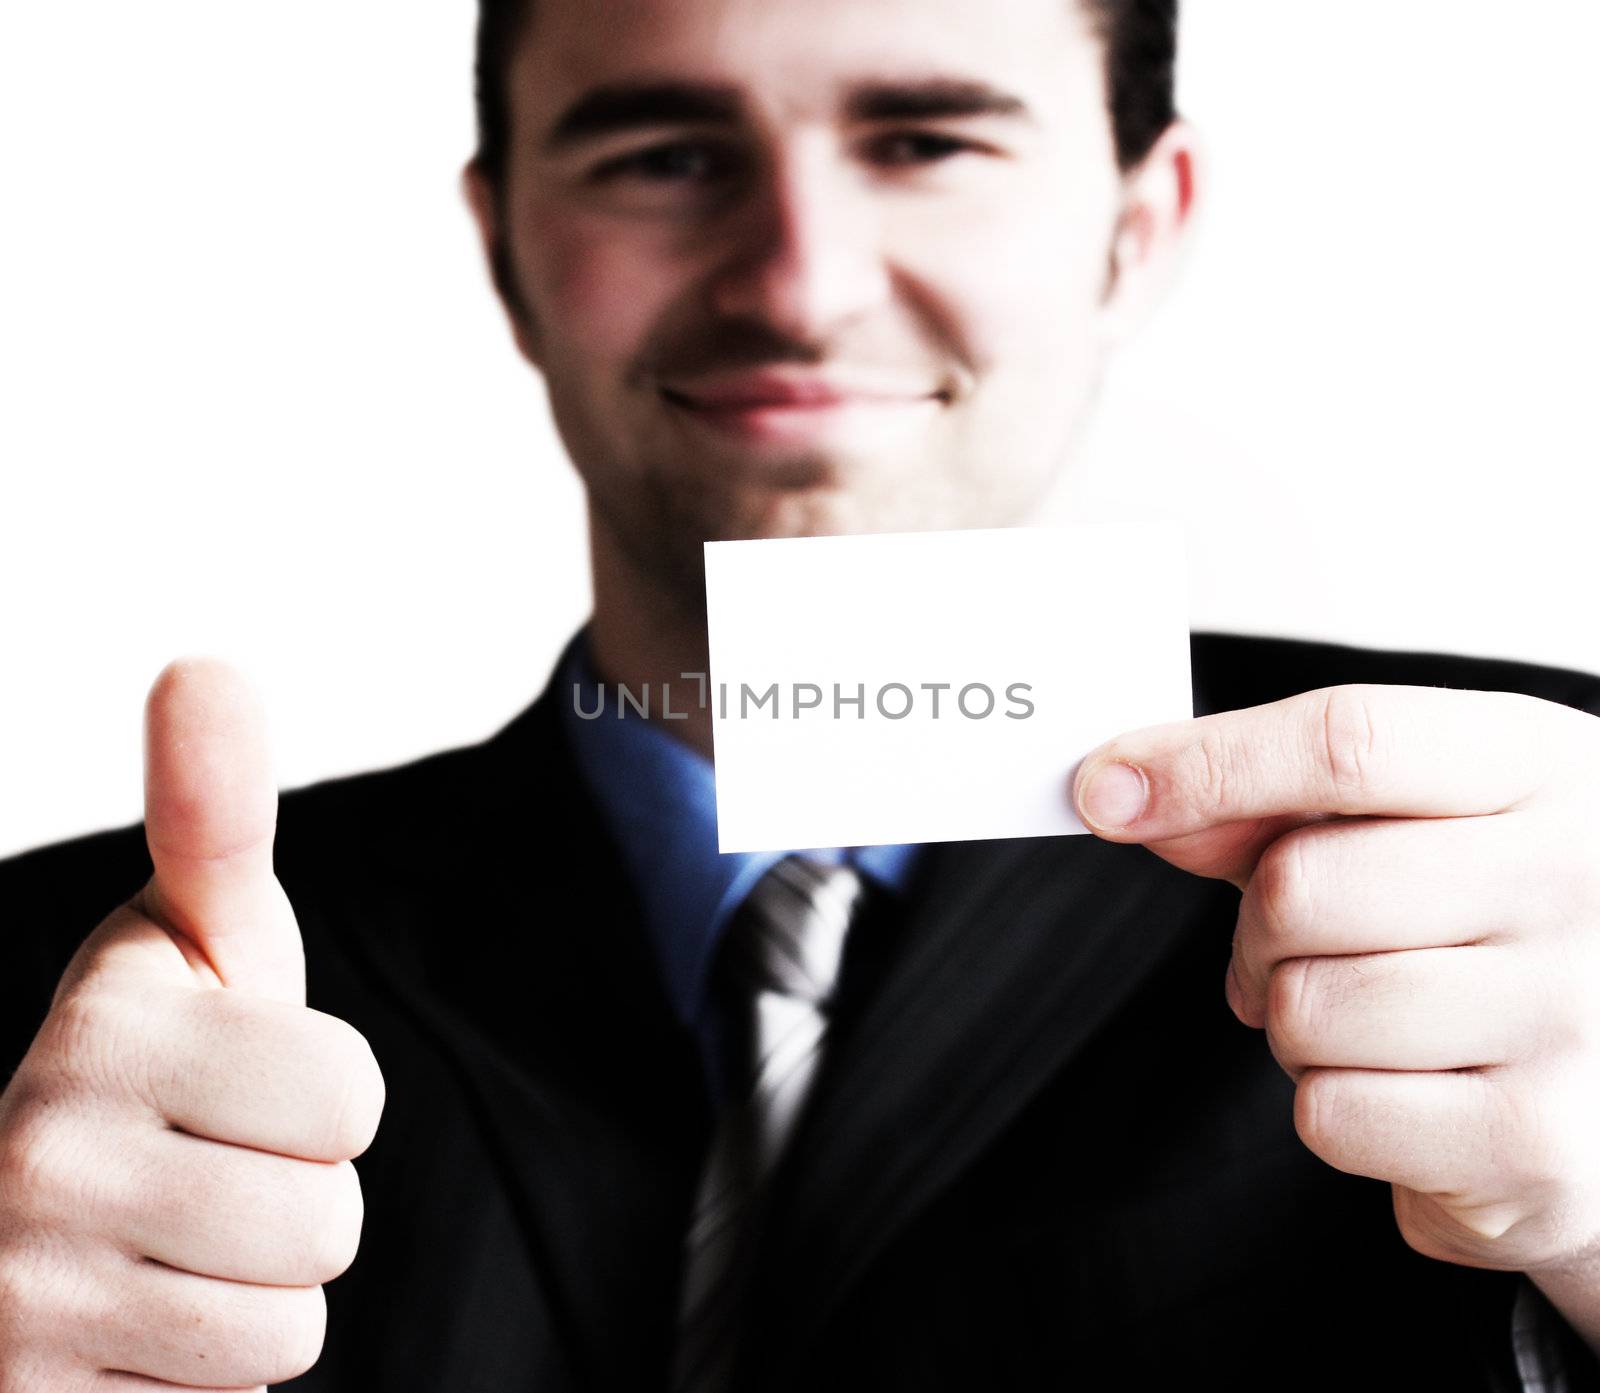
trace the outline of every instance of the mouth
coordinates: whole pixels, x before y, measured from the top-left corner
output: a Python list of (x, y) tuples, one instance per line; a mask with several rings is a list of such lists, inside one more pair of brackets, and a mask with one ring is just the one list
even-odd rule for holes
[(921, 421), (950, 403), (948, 390), (926, 391), (855, 389), (821, 383), (767, 382), (728, 385), (694, 393), (664, 386), (658, 388), (661, 399), (676, 413), (717, 433), (748, 442), (792, 443), (834, 437), (843, 439), (864, 432), (872, 434)]

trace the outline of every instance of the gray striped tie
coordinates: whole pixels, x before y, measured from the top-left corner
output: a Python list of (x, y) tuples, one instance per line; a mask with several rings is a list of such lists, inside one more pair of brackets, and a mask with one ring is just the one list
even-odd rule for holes
[(864, 886), (854, 870), (791, 854), (768, 870), (730, 923), (718, 957), (716, 989), (730, 1010), (730, 1058), (734, 1061), (728, 1094), (701, 1176), (694, 1217), (687, 1237), (674, 1378), (675, 1393), (716, 1393), (727, 1388), (735, 1357), (761, 1193), (794, 1127), (816, 1071), (847, 931)]

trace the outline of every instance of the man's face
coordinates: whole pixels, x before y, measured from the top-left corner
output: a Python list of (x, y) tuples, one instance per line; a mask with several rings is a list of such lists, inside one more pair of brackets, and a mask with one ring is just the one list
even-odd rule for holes
[(1092, 394), (1104, 349), (1106, 287), (1121, 195), (1098, 40), (1071, 0), (582, 0), (539, 0), (511, 67), (509, 155), (496, 225), (516, 299), (519, 341), (545, 377), (557, 426), (587, 488), (597, 537), (655, 583), (697, 588), (703, 540), (1001, 525), (1023, 520), (1053, 482)]

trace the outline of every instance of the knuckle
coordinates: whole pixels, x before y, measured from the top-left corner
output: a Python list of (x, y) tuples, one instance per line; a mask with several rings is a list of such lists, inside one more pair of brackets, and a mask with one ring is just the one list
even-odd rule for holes
[(328, 1154), (347, 1161), (363, 1153), (373, 1142), (386, 1099), (386, 1087), (376, 1057), (365, 1037), (352, 1026), (335, 1017), (314, 1013), (320, 1017), (319, 1055), (331, 1076), (338, 1080), (327, 1122)]
[(1315, 980), (1313, 959), (1299, 958), (1280, 962), (1269, 975), (1266, 992), (1266, 1028), (1277, 1050), (1302, 1060), (1314, 1057), (1319, 1014), (1322, 1008), (1321, 992)]
[(1345, 1108), (1344, 1090), (1337, 1071), (1312, 1068), (1302, 1075), (1296, 1087), (1293, 1117), (1296, 1132), (1307, 1147), (1326, 1161), (1332, 1153), (1342, 1130), (1342, 1114)]
[[(29, 1355), (41, 1355), (57, 1347), (62, 1330), (81, 1328), (90, 1317), (94, 1303), (86, 1301), (86, 1285), (81, 1272), (76, 1274), (63, 1264), (59, 1250), (36, 1236), (21, 1235), (20, 1241), (8, 1242), (0, 1251), (0, 1358), (21, 1360)], [(2, 1366), (8, 1373), (15, 1372), (9, 1363)]]
[(63, 997), (45, 1019), (37, 1042), (41, 1061), (56, 1080), (76, 1090), (95, 1094), (128, 1092), (130, 1062), (142, 1056), (136, 1011), (127, 999), (109, 990), (84, 990)]
[(324, 1199), (315, 1216), (313, 1265), (319, 1282), (329, 1282), (343, 1274), (353, 1263), (358, 1250), (364, 1220), (364, 1205), (359, 1180), (354, 1166), (347, 1160), (329, 1166)]
[(39, 1294), (43, 1287), (38, 1274), (23, 1252), (8, 1249), (0, 1252), (0, 1351), (8, 1354), (25, 1348), (28, 1343), (25, 1332), (39, 1329)]
[(285, 1382), (308, 1372), (320, 1358), (326, 1334), (326, 1301), (321, 1285), (301, 1288), (283, 1288), (275, 1292), (271, 1316), (260, 1336), (260, 1382), (271, 1384)]
[(1282, 956), (1303, 931), (1317, 922), (1319, 912), (1314, 888), (1316, 879), (1306, 835), (1300, 830), (1282, 836), (1268, 846), (1259, 859), (1249, 886), (1255, 892), (1264, 946), (1275, 951), (1274, 956)]
[(1321, 716), (1321, 760), (1333, 794), (1337, 798), (1359, 795), (1377, 787), (1384, 747), (1372, 692), (1361, 684), (1329, 688), (1323, 694)]
[(79, 1212), (83, 1195), (83, 1157), (75, 1152), (73, 1129), (67, 1124), (70, 1105), (48, 1091), (35, 1086), (25, 1086), (7, 1094), (5, 1123), (0, 1135), (0, 1211), (37, 1221), (57, 1220)]

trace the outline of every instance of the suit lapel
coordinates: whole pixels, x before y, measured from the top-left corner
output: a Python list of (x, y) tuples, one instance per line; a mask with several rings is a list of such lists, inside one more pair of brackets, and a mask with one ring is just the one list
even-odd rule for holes
[[(859, 1275), (898, 1231), (978, 1155), (1117, 1010), (1173, 945), (1235, 892), (1221, 883), (1202, 884), (1137, 847), (1121, 847), (1082, 837), (940, 845), (914, 890), (909, 920), (878, 990), (859, 1013), (836, 1019), (813, 1096), (775, 1183), (763, 1278), (772, 1289), (757, 1299), (760, 1349), (803, 1349)], [(780, 1386), (781, 1370), (763, 1370), (757, 1386)]]

